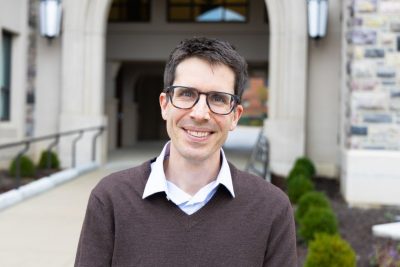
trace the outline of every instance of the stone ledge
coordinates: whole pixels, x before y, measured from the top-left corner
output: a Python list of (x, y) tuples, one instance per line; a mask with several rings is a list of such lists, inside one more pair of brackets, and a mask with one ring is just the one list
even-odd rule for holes
[(81, 165), (73, 169), (69, 169), (61, 171), (52, 175), (40, 179), (34, 182), (32, 182), (17, 189), (14, 189), (0, 195), (0, 211), (1, 211), (31, 197), (38, 195), (66, 182), (71, 180), (83, 174), (93, 170), (99, 167), (99, 164), (95, 163), (89, 163), (87, 164)]
[(16, 204), (22, 201), (23, 199), (22, 195), (20, 191), (16, 189), (14, 189), (0, 195), (0, 211), (8, 207)]
[(400, 197), (398, 188), (400, 188), (400, 151), (365, 150), (342, 150), (341, 191), (346, 202), (353, 206), (365, 205), (380, 206), (378, 205), (400, 206)]
[(224, 148), (231, 149), (246, 150), (251, 151), (256, 143), (262, 127), (256, 126), (246, 126), (238, 125), (234, 131), (229, 132), (226, 142), (224, 144)]
[(389, 238), (396, 240), (400, 240), (400, 222), (396, 222), (394, 223), (389, 223), (385, 224), (375, 225), (372, 227), (372, 231), (374, 236)]

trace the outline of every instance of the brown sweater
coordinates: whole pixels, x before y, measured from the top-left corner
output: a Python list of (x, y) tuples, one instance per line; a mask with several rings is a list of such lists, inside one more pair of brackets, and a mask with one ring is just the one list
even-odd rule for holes
[(144, 188), (150, 173), (150, 161), (140, 166), (112, 174), (102, 180), (91, 193), (77, 251), (75, 266), (88, 266), (92, 267), (111, 266), (237, 266), (250, 267), (254, 266), (287, 267), (297, 266), (296, 259), (296, 242), (292, 208), (285, 194), (274, 186), (259, 177), (240, 171), (230, 164), (234, 189), (236, 197), (232, 197), (224, 186), (220, 186), (211, 200), (203, 208), (189, 216), (167, 199), (165, 193), (158, 193), (142, 200)]

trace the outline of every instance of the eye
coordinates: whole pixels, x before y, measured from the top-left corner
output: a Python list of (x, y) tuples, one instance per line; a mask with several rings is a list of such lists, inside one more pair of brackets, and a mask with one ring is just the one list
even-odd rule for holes
[(176, 96), (182, 98), (196, 98), (196, 94), (195, 90), (188, 88), (184, 88), (180, 87), (175, 89)]
[(231, 101), (229, 101), (230, 97), (231, 96), (220, 93), (209, 94), (210, 101), (215, 104), (227, 104)]

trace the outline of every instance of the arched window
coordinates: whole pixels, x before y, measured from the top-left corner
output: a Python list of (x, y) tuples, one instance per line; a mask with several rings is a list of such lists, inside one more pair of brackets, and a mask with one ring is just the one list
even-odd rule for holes
[(150, 22), (150, 0), (113, 0), (109, 15), (109, 22)]
[(208, 22), (228, 22), (243, 23), (248, 21), (249, 1), (247, 0), (168, 0), (167, 11), (167, 18), (169, 22), (201, 22), (199, 23)]

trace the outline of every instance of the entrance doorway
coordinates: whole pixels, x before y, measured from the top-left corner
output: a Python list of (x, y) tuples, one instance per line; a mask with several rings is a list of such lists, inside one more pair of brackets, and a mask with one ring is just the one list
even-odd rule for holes
[(163, 76), (152, 74), (146, 74), (139, 77), (134, 88), (134, 99), (138, 106), (138, 118), (137, 129), (138, 133), (137, 138), (138, 141), (146, 141), (163, 140), (169, 138), (166, 132), (165, 123), (161, 116), (159, 101), (159, 96), (163, 87)]
[(130, 147), (141, 141), (160, 141), (168, 139), (164, 120), (162, 118), (159, 103), (159, 96), (162, 91), (163, 85), (163, 67), (164, 63), (158, 62), (124, 62), (121, 67), (116, 78), (116, 92), (115, 97), (117, 100), (117, 111), (115, 115), (117, 122), (117, 131), (116, 138), (117, 148)]

